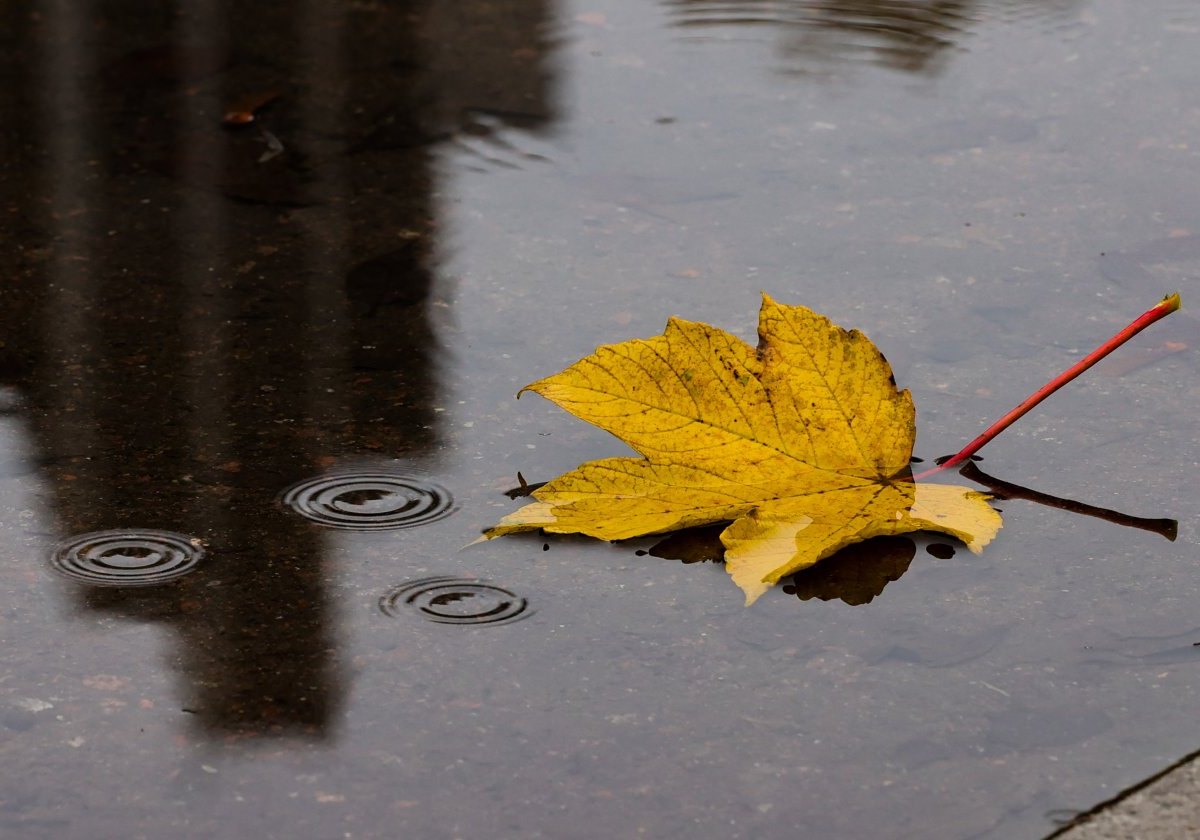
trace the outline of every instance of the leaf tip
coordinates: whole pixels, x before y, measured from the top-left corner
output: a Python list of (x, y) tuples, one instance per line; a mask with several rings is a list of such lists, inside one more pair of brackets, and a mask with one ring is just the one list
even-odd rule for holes
[(555, 377), (551, 376), (540, 379), (521, 388), (516, 394), (516, 398), (520, 399), (523, 394), (530, 392), (538, 394), (542, 396), (546, 396), (545, 392), (547, 387)]
[(1181, 308), (1181, 297), (1179, 292), (1175, 292), (1165, 296), (1158, 305), (1158, 307), (1166, 310), (1167, 314), (1177, 311)]
[(743, 607), (751, 607), (763, 594), (771, 588), (769, 585), (764, 584), (761, 588), (744, 588), (745, 597)]

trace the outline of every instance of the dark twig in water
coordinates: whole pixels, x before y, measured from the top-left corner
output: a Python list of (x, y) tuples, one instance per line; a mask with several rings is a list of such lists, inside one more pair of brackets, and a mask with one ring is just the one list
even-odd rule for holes
[(992, 494), (999, 499), (1018, 499), (1030, 501), (1071, 512), (1095, 517), (1120, 525), (1150, 531), (1173, 541), (1177, 538), (1178, 522), (1172, 519), (1138, 517), (1072, 500), (1057, 497), (1001, 480), (985, 474), (975, 463), (969, 461), (958, 470), (964, 477), (988, 487)]
[(535, 491), (546, 484), (546, 482), (541, 482), (531, 483), (527, 482), (523, 475), (518, 471), (517, 475), (519, 486), (503, 492), (510, 499), (530, 496)]

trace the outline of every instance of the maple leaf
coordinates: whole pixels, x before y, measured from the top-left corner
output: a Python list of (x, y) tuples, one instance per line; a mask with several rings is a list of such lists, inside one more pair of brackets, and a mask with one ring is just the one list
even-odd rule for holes
[(915, 411), (909, 391), (898, 391), (886, 359), (861, 332), (844, 330), (806, 307), (780, 305), (764, 293), (756, 348), (711, 325), (672, 318), (661, 336), (601, 347), (566, 370), (525, 387), (628, 443), (642, 458), (611, 458), (585, 463), (534, 491), (535, 500), (484, 532), (484, 539), (535, 529), (618, 540), (720, 522), (731, 522), (722, 533), (727, 570), (744, 592), (747, 606), (783, 577), (826, 558), (844, 546), (877, 536), (936, 530), (960, 539), (976, 554), (994, 537), (1002, 521), (983, 493), (965, 487), (913, 482), (909, 468), (915, 436)]

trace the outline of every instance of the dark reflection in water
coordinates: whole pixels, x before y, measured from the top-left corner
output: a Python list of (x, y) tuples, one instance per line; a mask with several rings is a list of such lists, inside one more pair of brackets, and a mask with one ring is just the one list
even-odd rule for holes
[[(853, 607), (868, 604), (881, 594), (886, 586), (906, 573), (915, 556), (916, 546), (908, 537), (883, 536), (852, 544), (815, 564), (794, 574), (781, 588), (802, 600), (840, 600)], [(1150, 531), (1175, 541), (1179, 524), (1173, 519), (1139, 517), (1054, 496), (997, 479), (985, 473), (969, 460), (959, 471), (965, 477), (984, 486), (994, 500), (1021, 499), (1077, 514), (1096, 517), (1121, 526)], [(724, 547), (719, 537), (729, 523), (688, 529), (668, 535), (646, 550), (637, 550), (637, 554), (678, 560), (686, 564), (724, 561)], [(927, 546), (928, 554), (947, 561), (956, 555), (955, 546), (937, 541)]]
[(705, 33), (727, 28), (770, 27), (781, 31), (788, 68), (796, 72), (813, 72), (834, 62), (866, 62), (905, 72), (932, 74), (942, 69), (945, 58), (961, 48), (979, 23), (998, 19), (1014, 23), (1063, 18), (1080, 3), (1076, 0), (665, 0), (676, 25), (703, 41)]
[(724, 562), (724, 546), (719, 537), (728, 524), (723, 523), (718, 525), (694, 528), (674, 533), (664, 538), (651, 547), (646, 553), (656, 557), (678, 560), (686, 564), (702, 562)]
[(889, 536), (876, 538), (848, 546), (829, 558), (797, 573), (783, 587), (785, 592), (796, 595), (800, 600), (840, 600), (854, 607), (869, 603), (890, 583), (900, 578), (908, 569), (915, 555), (916, 547), (910, 538)]
[[(880, 537), (853, 544), (810, 567), (795, 574), (781, 586), (785, 593), (795, 595), (801, 600), (840, 600), (855, 606), (869, 603), (882, 592), (885, 586), (905, 574), (915, 555), (915, 544), (907, 537)], [(686, 564), (702, 562), (724, 562), (724, 549), (719, 536), (728, 524), (724, 524), (685, 530), (666, 537), (647, 550), (637, 553), (678, 560)]]
[(1095, 517), (1121, 526), (1150, 531), (1173, 542), (1178, 536), (1178, 520), (1166, 518), (1149, 518), (1130, 515), (1125, 513), (1051, 495), (995, 478), (983, 472), (975, 463), (968, 461), (959, 471), (961, 475), (987, 488), (993, 498), (999, 500), (1020, 499), (1034, 502), (1073, 513)]
[[(179, 636), (177, 659), (190, 720), (213, 735), (242, 730), (320, 737), (328, 733), (341, 693), (318, 528), (277, 504), (281, 489), (346, 462), (429, 462), (437, 445), (438, 343), (429, 313), (446, 305), (438, 274), (433, 145), (469, 131), (540, 130), (553, 120), (542, 0), (504, 0), (492, 4), (224, 2), (176, 3), (102, 0), (90, 3), (11, 2), (0, 8), (5, 77), (0, 89), (0, 270), (5, 278), (0, 316), (0, 385), (21, 395), (61, 534), (153, 527), (203, 538), (210, 553), (193, 573), (160, 586), (125, 589), (69, 585), (82, 608), (169, 625)], [(345, 504), (375, 509), (368, 488)], [(109, 565), (137, 564), (136, 548)]]

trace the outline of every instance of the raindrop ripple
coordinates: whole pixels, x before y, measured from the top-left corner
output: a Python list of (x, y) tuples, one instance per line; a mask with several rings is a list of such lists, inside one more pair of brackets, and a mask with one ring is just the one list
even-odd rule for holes
[(486, 625), (511, 623), (533, 615), (526, 599), (502, 587), (481, 580), (444, 576), (417, 579), (401, 585), (381, 597), (379, 607), (386, 616), (397, 617), (405, 608), (414, 609), (425, 619), (436, 623), (462, 625)]
[(140, 587), (157, 585), (177, 579), (193, 571), (206, 555), (198, 541), (179, 533), (149, 529), (131, 529), (90, 532), (71, 537), (59, 543), (50, 557), (52, 567), (61, 574), (74, 580), (96, 586), (119, 587)]
[(302, 481), (284, 491), (281, 498), (283, 504), (311, 521), (327, 527), (358, 530), (378, 530), (416, 527), (444, 518), (455, 509), (453, 498), (445, 488), (419, 476), (378, 472), (331, 473)]

